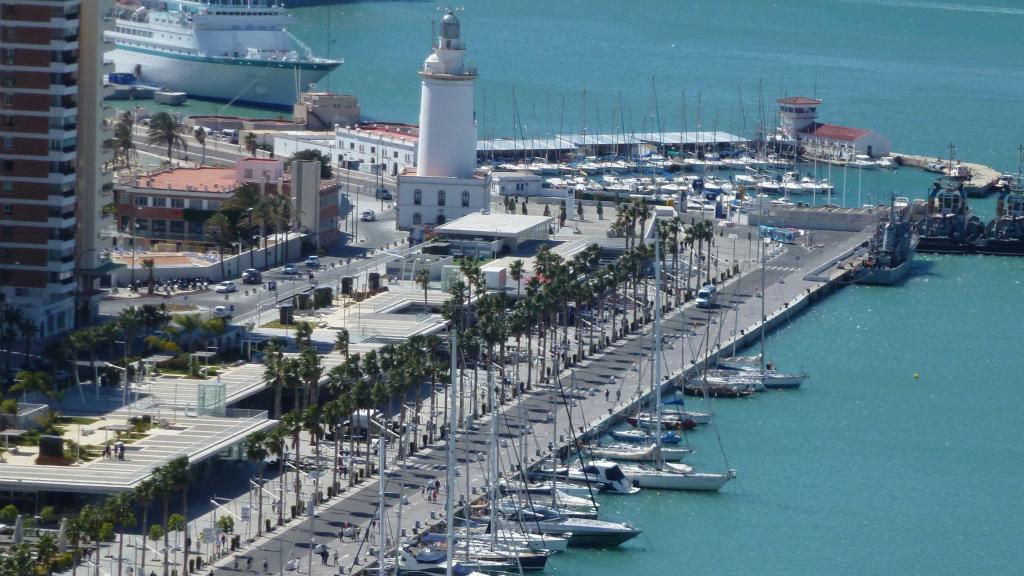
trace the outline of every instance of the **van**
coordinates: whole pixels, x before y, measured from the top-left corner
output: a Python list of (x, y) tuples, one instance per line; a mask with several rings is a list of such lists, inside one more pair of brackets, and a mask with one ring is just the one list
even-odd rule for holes
[(315, 255), (311, 255), (307, 257), (305, 262), (305, 266), (313, 268), (319, 268), (321, 264), (319, 256)]
[(711, 283), (702, 287), (698, 292), (696, 302), (697, 307), (702, 308), (709, 308), (714, 305), (717, 295), (717, 287)]
[(233, 144), (237, 144), (239, 140), (238, 130), (230, 129), (223, 129), (221, 132), (221, 136), (226, 140)]

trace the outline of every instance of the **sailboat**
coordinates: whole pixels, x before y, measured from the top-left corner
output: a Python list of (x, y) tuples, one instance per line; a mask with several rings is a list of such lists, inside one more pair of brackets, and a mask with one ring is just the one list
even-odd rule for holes
[[(718, 491), (730, 480), (736, 476), (733, 470), (722, 473), (696, 471), (689, 465), (667, 463), (662, 459), (658, 459), (653, 466), (626, 467), (622, 470), (633, 478), (634, 484), (642, 488), (649, 488), (674, 490)], [(654, 435), (659, 448), (661, 435), (661, 387), (662, 383), (661, 368), (662, 355), (661, 298), (662, 288), (660, 258), (660, 241), (655, 241), (655, 313), (653, 371), (656, 413)]]

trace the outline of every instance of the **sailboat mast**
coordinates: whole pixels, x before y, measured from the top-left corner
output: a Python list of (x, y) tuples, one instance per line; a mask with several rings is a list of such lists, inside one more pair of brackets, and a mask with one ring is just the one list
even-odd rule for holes
[[(496, 527), (497, 511), (498, 458), (497, 447), (498, 423), (498, 414), (495, 404), (495, 389), (493, 368), (489, 363), (488, 368), (488, 405), (491, 415), (491, 420), (489, 444), (490, 451), (489, 482), (490, 486), (489, 495), (491, 526), (491, 550), (495, 550), (497, 546), (497, 531)], [(489, 357), (487, 362), (491, 363), (493, 359)]]
[(655, 406), (655, 440), (657, 448), (656, 463), (659, 469), (663, 463), (661, 446), (662, 442), (661, 419), (661, 364), (662, 342), (661, 309), (661, 278), (660, 249), (661, 239), (658, 233), (658, 221), (655, 215), (654, 263), (655, 269), (655, 316), (653, 352), (653, 370)]
[(766, 261), (765, 242), (766, 238), (759, 238), (759, 250), (761, 257), (761, 311), (760, 350), (760, 360), (762, 383), (764, 378), (766, 369), (765, 358), (765, 332), (766, 326), (765, 303), (766, 276), (765, 267)]
[[(446, 499), (445, 503), (446, 521), (446, 576), (453, 576), (454, 552), (454, 521), (453, 514), (455, 486), (455, 443), (457, 420), (453, 414), (448, 414), (449, 425), (446, 450)], [(454, 324), (451, 328), (451, 380), (449, 394), (450, 411), (454, 412), (457, 402), (457, 387), (458, 379), (457, 348), (458, 344), (457, 329)]]

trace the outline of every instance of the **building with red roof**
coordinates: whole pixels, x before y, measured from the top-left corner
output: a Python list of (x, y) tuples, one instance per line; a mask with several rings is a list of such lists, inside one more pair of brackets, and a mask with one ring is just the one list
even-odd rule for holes
[(891, 143), (888, 138), (871, 130), (817, 122), (817, 113), (821, 100), (799, 96), (792, 96), (777, 100), (779, 107), (780, 129), (784, 138), (799, 142), (808, 155), (839, 161), (850, 161), (857, 155), (880, 157), (889, 154), (891, 150)]

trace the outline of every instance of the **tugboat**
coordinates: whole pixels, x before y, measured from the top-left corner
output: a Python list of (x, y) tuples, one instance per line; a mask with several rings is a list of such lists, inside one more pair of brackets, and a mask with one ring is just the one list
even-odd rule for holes
[(977, 216), (972, 215), (967, 203), (967, 196), (964, 190), (964, 182), (949, 176), (942, 176), (934, 183), (927, 202), (927, 214), (923, 221), (917, 251), (947, 254), (966, 254), (975, 252), (975, 241), (983, 234), (983, 227)]
[(873, 236), (869, 242), (869, 254), (856, 278), (856, 283), (874, 285), (890, 285), (902, 280), (910, 270), (918, 239), (913, 233), (908, 213), (908, 202), (906, 198), (894, 199), (892, 199), (887, 220), (880, 222)]
[(1017, 178), (1012, 187), (1001, 192), (997, 201), (996, 218), (988, 224), (985, 238), (976, 243), (978, 253), (997, 255), (1024, 255), (1024, 188), (1021, 184), (1021, 179)]

